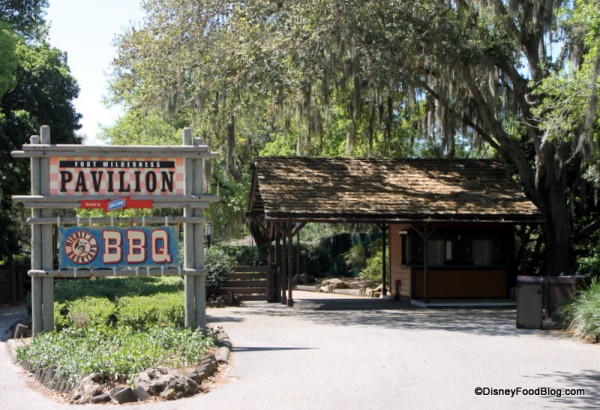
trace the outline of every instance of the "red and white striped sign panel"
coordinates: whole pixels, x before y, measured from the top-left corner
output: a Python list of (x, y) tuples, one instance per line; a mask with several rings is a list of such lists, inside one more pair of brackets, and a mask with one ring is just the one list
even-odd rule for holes
[(81, 195), (85, 196), (104, 195), (155, 195), (159, 196), (174, 195), (184, 195), (185, 179), (184, 158), (165, 159), (139, 158), (131, 158), (105, 159), (86, 157), (80, 159), (53, 157), (50, 160), (50, 195)]

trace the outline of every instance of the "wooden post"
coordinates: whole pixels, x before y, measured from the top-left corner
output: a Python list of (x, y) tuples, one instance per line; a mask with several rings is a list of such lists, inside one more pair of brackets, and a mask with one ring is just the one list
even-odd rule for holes
[[(196, 329), (199, 325), (196, 320), (196, 303), (195, 299), (196, 295), (196, 283), (195, 276), (191, 275), (185, 275), (184, 280), (185, 302), (185, 308), (184, 315), (185, 327), (192, 329)], [(193, 226), (184, 222), (184, 269), (192, 269), (195, 265), (194, 234)], [(185, 158), (185, 195), (192, 195), (194, 188), (194, 167), (193, 160)], [(183, 131), (183, 145), (192, 145), (192, 130), (186, 127)], [(193, 210), (188, 208), (184, 208), (184, 217), (193, 216)]]
[(289, 235), (288, 240), (288, 279), (287, 277), (288, 291), (287, 306), (291, 308), (294, 304), (293, 297), (292, 293), (293, 293), (293, 248), (293, 231), (291, 223), (286, 223), (286, 234)]
[(386, 253), (387, 243), (386, 238), (387, 240), (387, 233), (390, 225), (384, 224), (378, 224), (378, 225), (382, 232), (382, 296), (387, 296), (386, 280), (387, 274)]
[(281, 257), (281, 304), (287, 304), (286, 288), (287, 282), (287, 236), (284, 224), (280, 224), (280, 229), (282, 238)]
[[(43, 332), (43, 312), (42, 285), (43, 279), (39, 277), (32, 277), (31, 282), (32, 314), (32, 329), (33, 337)], [(42, 227), (39, 225), (31, 225), (31, 269), (42, 269)], [(40, 177), (41, 159), (33, 157), (30, 159), (31, 169), (31, 173), (30, 177), (31, 185), (31, 195), (41, 195), (41, 181)], [(33, 208), (32, 211), (32, 218), (40, 218), (42, 215), (42, 210)], [(32, 145), (40, 144), (40, 136), (34, 135), (29, 139)]]
[[(203, 330), (206, 328), (206, 298), (205, 273), (193, 276), (195, 280), (194, 288), (195, 290), (195, 316), (196, 326)], [(204, 269), (204, 224), (194, 224), (194, 239), (193, 243), (194, 251), (194, 268), (199, 269)], [(194, 195), (204, 195), (203, 169), (203, 159), (197, 159), (193, 161), (193, 191)], [(201, 209), (193, 209), (194, 216), (201, 217), (203, 213)], [(194, 146), (200, 146), (202, 142), (200, 138), (194, 138)], [(186, 128), (190, 134), (192, 129)]]
[[(55, 330), (53, 321), (54, 317), (54, 280), (52, 277), (42, 278), (42, 307), (43, 311), (42, 318), (42, 331), (47, 332)], [(53, 244), (53, 227), (50, 225), (45, 225), (41, 227), (42, 245), (42, 270), (53, 270), (53, 257), (54, 253)], [(50, 191), (50, 167), (48, 158), (42, 158), (40, 165), (40, 186), (42, 195), (49, 195)], [(50, 127), (47, 125), (43, 125), (40, 130), (40, 143), (50, 145), (51, 141)], [(41, 215), (43, 217), (52, 217), (52, 210), (48, 209), (43, 209)]]

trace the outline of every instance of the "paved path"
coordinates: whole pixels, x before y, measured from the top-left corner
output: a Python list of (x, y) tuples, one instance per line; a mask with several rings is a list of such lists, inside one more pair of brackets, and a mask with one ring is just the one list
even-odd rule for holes
[[(515, 311), (486, 309), (434, 310), (416, 309), (391, 301), (373, 300), (300, 292), (295, 292), (296, 306), (290, 309), (277, 304), (255, 303), (237, 308), (209, 309), (210, 323), (224, 326), (235, 346), (232, 365), (226, 373), (225, 381), (207, 394), (174, 402), (122, 407), (129, 409), (165, 410), (189, 408), (292, 409), (465, 408), (597, 408), (600, 403), (600, 346), (575, 341), (555, 331), (519, 330), (515, 329)], [(0, 395), (5, 409), (74, 409), (82, 407), (57, 404), (29, 388), (20, 369), (7, 363), (6, 349), (0, 348)], [(585, 395), (569, 396), (519, 394), (514, 397), (474, 394), (477, 387), (488, 389), (534, 389), (541, 388), (564, 389), (585, 389)], [(84, 406), (88, 408), (107, 410), (107, 406)]]

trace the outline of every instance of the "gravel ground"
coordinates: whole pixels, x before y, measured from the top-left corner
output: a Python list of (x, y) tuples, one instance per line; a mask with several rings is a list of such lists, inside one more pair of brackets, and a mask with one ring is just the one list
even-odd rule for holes
[[(374, 300), (305, 292), (294, 292), (295, 308), (258, 302), (238, 307), (208, 310), (210, 325), (221, 325), (235, 344), (231, 364), (209, 393), (173, 402), (127, 405), (126, 409), (151, 409), (164, 410), (197, 408), (296, 409), (455, 408), (467, 409), (542, 408), (597, 408), (600, 401), (600, 346), (574, 340), (558, 331), (516, 329), (514, 309), (419, 309), (388, 300)], [(0, 349), (0, 391), (3, 409), (65, 409), (82, 408), (54, 402), (32, 386), (21, 369), (10, 363), (5, 347)], [(4, 308), (0, 310), (0, 331), (23, 311)], [(583, 389), (585, 394), (566, 395), (565, 389)], [(107, 409), (107, 405), (83, 407)], [(478, 387), (482, 389), (482, 395), (475, 394)]]

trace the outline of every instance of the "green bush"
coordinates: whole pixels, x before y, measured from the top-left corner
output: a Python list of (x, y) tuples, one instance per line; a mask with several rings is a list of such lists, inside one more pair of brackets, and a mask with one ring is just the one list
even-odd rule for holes
[(127, 326), (136, 329), (144, 329), (153, 326), (184, 326), (184, 298), (182, 293), (172, 294), (168, 293), (156, 294), (158, 295), (131, 297), (129, 296), (118, 299), (117, 304), (117, 321), (120, 326)]
[(167, 276), (163, 277), (130, 277), (126, 278), (122, 277), (112, 278), (113, 277), (90, 279), (86, 278), (62, 280), (56, 283), (55, 288), (55, 300), (61, 302), (78, 299), (84, 296), (90, 296), (100, 298), (106, 298), (113, 301), (117, 298), (128, 296), (145, 296), (160, 293), (177, 293), (182, 291), (183, 287), (183, 280), (178, 276)]
[(83, 329), (69, 328), (59, 332), (50, 332), (39, 335), (28, 344), (17, 349), (17, 358), (20, 362), (27, 363), (32, 372), (55, 365), (57, 374), (68, 377), (73, 383), (92, 373), (98, 373), (104, 381), (131, 382), (134, 375), (150, 367), (161, 365), (176, 368), (186, 367), (198, 363), (207, 349), (213, 345), (213, 339), (197, 331), (172, 327), (161, 327), (153, 326), (140, 333), (129, 327), (112, 328), (108, 327), (94, 327)]
[(342, 254), (342, 255), (351, 275), (354, 276), (355, 272), (360, 272), (366, 267), (367, 255), (365, 247), (361, 244), (356, 244), (351, 247), (348, 251)]
[(594, 255), (592, 256), (579, 258), (578, 262), (579, 266), (578, 265), (579, 274), (587, 276), (593, 276), (600, 277), (600, 255)]
[(381, 283), (382, 279), (382, 253), (383, 252), (379, 251), (372, 256), (367, 260), (365, 268), (360, 272), (360, 278), (374, 283)]
[(58, 321), (57, 328), (61, 328), (66, 326), (73, 327), (82, 328), (101, 325), (107, 325), (115, 320), (116, 307), (115, 304), (106, 298), (99, 298), (86, 296), (86, 297), (55, 306), (55, 316), (61, 316)]
[(301, 244), (301, 268), (302, 272), (319, 277), (323, 277), (329, 275), (330, 265), (330, 260), (329, 262), (330, 255), (327, 248), (312, 244), (305, 245)]
[(223, 248), (227, 254), (234, 260), (235, 265), (246, 266), (256, 266), (265, 265), (266, 261), (260, 259), (258, 249), (256, 246), (227, 246)]
[(575, 337), (590, 340), (594, 342), (600, 342), (600, 280), (594, 278), (589, 288), (580, 292), (572, 299), (558, 309), (558, 315), (560, 320), (568, 331), (572, 332)]
[(206, 250), (205, 255), (206, 281), (206, 288), (207, 298), (214, 298), (216, 295), (218, 290), (224, 281), (228, 279), (232, 273), (235, 266), (235, 260), (224, 252), (220, 247), (212, 247)]

